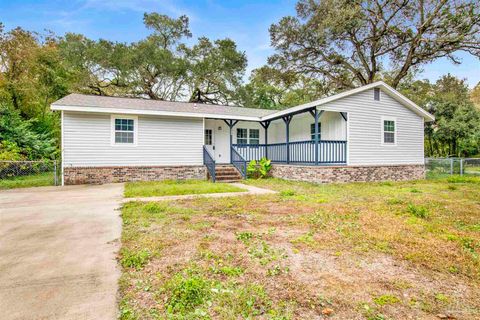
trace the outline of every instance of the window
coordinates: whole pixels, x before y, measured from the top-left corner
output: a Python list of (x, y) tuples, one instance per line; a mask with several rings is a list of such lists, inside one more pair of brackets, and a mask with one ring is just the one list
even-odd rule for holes
[[(312, 123), (310, 128), (311, 138), (312, 141), (315, 140), (315, 123)], [(321, 124), (319, 121), (318, 125), (319, 129), (318, 127), (318, 139), (320, 142), (321, 138)]]
[(237, 144), (248, 144), (248, 140), (247, 129), (243, 128), (237, 128)]
[(396, 144), (396, 121), (392, 119), (384, 119), (383, 122), (383, 143), (386, 144)]
[(259, 129), (250, 129), (249, 132), (249, 144), (254, 145), (258, 145), (259, 143)]
[(212, 129), (205, 129), (204, 142), (205, 145), (212, 145), (213, 143), (213, 134)]
[(379, 101), (380, 99), (380, 89), (378, 88), (374, 88), (374, 100)]
[(258, 145), (260, 141), (259, 138), (259, 129), (255, 129), (237, 128), (237, 144), (245, 144)]
[(114, 140), (115, 144), (135, 144), (134, 129), (134, 119), (128, 118), (114, 118)]

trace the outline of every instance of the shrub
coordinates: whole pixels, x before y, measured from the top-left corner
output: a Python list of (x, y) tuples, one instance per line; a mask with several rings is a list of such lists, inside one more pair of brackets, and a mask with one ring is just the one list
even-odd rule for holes
[(9, 141), (9, 147), (2, 145), (2, 149), (8, 148), (9, 152), (12, 152), (12, 148), (15, 149), (13, 153), (20, 153), (22, 158), (26, 158), (30, 160), (54, 158), (58, 152), (55, 139), (51, 135), (50, 133), (40, 133), (35, 131), (34, 120), (23, 120), (19, 112), (11, 107), (5, 106), (0, 106), (0, 141)]
[(0, 141), (0, 160), (14, 161), (25, 160), (25, 156), (21, 155), (21, 150), (17, 145), (16, 143), (5, 140), (4, 141)]
[(247, 175), (249, 178), (253, 178), (256, 177), (257, 169), (257, 164), (256, 160), (251, 160), (248, 165), (247, 168)]
[(266, 178), (268, 175), (271, 169), (271, 160), (268, 159), (264, 157), (259, 161), (259, 173), (261, 178)]
[(264, 178), (268, 177), (268, 175), (271, 169), (271, 160), (268, 159), (264, 157), (257, 162), (256, 160), (251, 160), (248, 165), (247, 168), (247, 173), (248, 177), (253, 178)]

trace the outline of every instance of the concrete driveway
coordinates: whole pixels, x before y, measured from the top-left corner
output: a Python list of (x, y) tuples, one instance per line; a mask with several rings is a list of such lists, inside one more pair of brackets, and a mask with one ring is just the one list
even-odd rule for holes
[(46, 187), (0, 191), (0, 309), (2, 319), (116, 319), (117, 315), (116, 299), (118, 278), (120, 274), (115, 258), (120, 244), (121, 222), (119, 208), (123, 190), (122, 183), (96, 186)]

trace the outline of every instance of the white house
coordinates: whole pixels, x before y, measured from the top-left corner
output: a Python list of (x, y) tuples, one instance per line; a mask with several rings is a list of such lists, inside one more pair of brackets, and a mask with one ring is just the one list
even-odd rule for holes
[(416, 179), (424, 177), (424, 121), (433, 121), (434, 117), (381, 81), (309, 103), (293, 107), (282, 111), (178, 102), (71, 94), (53, 103), (50, 109), (61, 111), (62, 159), (63, 184), (96, 183), (139, 180), (175, 179), (204, 179), (208, 175), (214, 179), (223, 180), (244, 176), (246, 163), (252, 159), (269, 158), (273, 161), (272, 175), (287, 179), (323, 182), (370, 181)]

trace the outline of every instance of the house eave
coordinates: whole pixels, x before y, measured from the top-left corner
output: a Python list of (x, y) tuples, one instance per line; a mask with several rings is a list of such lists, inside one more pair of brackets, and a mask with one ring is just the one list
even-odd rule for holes
[(150, 115), (179, 117), (200, 118), (223, 119), (260, 122), (274, 120), (288, 115), (303, 112), (313, 108), (317, 108), (328, 103), (374, 88), (379, 88), (402, 105), (423, 118), (425, 122), (435, 121), (434, 116), (424, 110), (413, 102), (385, 83), (381, 81), (373, 83), (338, 94), (311, 102), (276, 112), (263, 116), (246, 116), (226, 114), (195, 112), (182, 112), (155, 110), (132, 109), (118, 108), (110, 108), (91, 106), (79, 106), (51, 104), (51, 110), (56, 110), (80, 112), (90, 112), (112, 114), (110, 113), (121, 114)]
[(76, 106), (71, 106), (51, 104), (51, 110), (58, 111), (84, 112), (91, 113), (116, 114), (127, 114), (142, 115), (165, 116), (178, 117), (199, 118), (222, 119), (228, 119), (246, 121), (260, 121), (259, 117), (242, 116), (221, 114), (198, 113), (186, 112), (175, 112), (169, 111), (149, 110), (129, 109), (117, 108), (104, 108), (98, 107)]
[(265, 121), (282, 117), (292, 113), (295, 113), (323, 105), (370, 89), (377, 88), (381, 89), (394, 99), (418, 115), (424, 118), (427, 122), (435, 120), (434, 116), (424, 110), (413, 102), (385, 83), (380, 81), (374, 83), (350, 90), (328, 97), (304, 104), (283, 110), (261, 117), (261, 121)]

